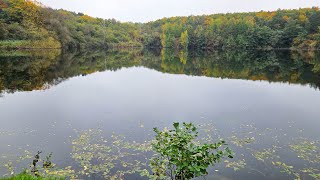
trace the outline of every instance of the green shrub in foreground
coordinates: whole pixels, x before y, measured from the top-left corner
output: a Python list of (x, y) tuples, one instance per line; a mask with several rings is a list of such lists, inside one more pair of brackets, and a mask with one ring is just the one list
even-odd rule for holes
[(157, 154), (151, 160), (151, 167), (154, 173), (153, 177), (156, 179), (161, 179), (184, 180), (193, 178), (203, 176), (208, 174), (207, 170), (209, 166), (212, 166), (219, 162), (222, 158), (226, 157), (233, 158), (232, 156), (233, 152), (227, 147), (221, 151), (221, 147), (227, 145), (224, 141), (220, 141), (216, 143), (212, 144), (202, 144), (196, 141), (196, 137), (198, 136), (197, 128), (191, 123), (183, 123), (182, 128), (179, 123), (173, 123), (174, 129), (172, 130), (168, 130), (160, 131), (156, 128), (153, 129), (156, 134), (155, 140), (152, 143), (153, 149)]

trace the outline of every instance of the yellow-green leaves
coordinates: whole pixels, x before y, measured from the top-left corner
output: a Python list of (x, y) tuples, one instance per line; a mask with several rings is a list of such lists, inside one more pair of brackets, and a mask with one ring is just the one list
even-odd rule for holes
[(222, 158), (226, 157), (233, 158), (233, 153), (228, 147), (223, 150), (221, 147), (226, 145), (225, 141), (220, 141), (216, 143), (212, 144), (206, 144), (206, 143), (197, 145), (196, 140), (198, 133), (197, 128), (191, 123), (183, 123), (181, 127), (179, 123), (173, 123), (174, 129), (166, 131), (160, 131), (156, 128), (153, 130), (156, 134), (155, 140), (152, 142), (153, 150), (157, 153), (151, 160), (151, 166), (154, 173), (154, 178), (167, 179), (179, 179), (183, 180), (201, 176), (208, 174), (207, 169), (210, 166), (214, 165), (219, 162)]

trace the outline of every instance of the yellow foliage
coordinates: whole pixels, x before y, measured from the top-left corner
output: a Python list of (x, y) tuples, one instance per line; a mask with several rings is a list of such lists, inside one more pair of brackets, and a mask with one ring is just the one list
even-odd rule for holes
[(282, 17), (285, 21), (288, 21), (289, 19), (290, 18), (286, 15)]
[(85, 21), (95, 21), (95, 18), (92, 17), (87, 15), (84, 15), (79, 18)]
[(182, 24), (186, 24), (187, 22), (187, 18), (186, 17), (182, 17), (181, 22)]
[(204, 24), (207, 26), (213, 24), (213, 19), (211, 17), (207, 16), (205, 18)]
[(301, 16), (300, 14), (298, 18), (300, 22), (306, 22), (307, 18), (305, 14), (301, 14)]
[(247, 16), (245, 19), (246, 23), (250, 25), (250, 26), (254, 26), (256, 23), (255, 18), (251, 16)]
[(61, 43), (58, 41), (51, 37), (48, 38), (43, 40), (32, 41), (30, 46), (33, 48), (42, 48), (57, 49), (61, 48)]
[(11, 16), (9, 17), (15, 18), (15, 20), (22, 21), (28, 21), (35, 24), (40, 25), (42, 21), (41, 20), (42, 18), (40, 10), (40, 7), (36, 5), (33, 1), (29, 0), (8, 0), (9, 7), (4, 10)]
[(270, 20), (274, 17), (276, 13), (274, 12), (268, 12), (262, 11), (257, 13), (256, 12), (256, 16), (265, 20)]

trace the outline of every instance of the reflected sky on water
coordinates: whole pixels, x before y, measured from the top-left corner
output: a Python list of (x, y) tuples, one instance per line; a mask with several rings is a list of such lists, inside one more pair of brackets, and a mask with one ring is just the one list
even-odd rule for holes
[[(299, 52), (275, 51), (192, 53), (134, 51), (124, 50), (125, 51), (68, 53), (54, 52), (2, 52), (0, 60), (0, 89), (2, 93), (0, 100), (0, 152), (1, 162), (13, 161), (27, 150), (32, 154), (39, 150), (54, 153), (54, 161), (58, 166), (65, 167), (70, 165), (81, 170), (81, 165), (71, 156), (73, 143), (83, 131), (90, 129), (101, 129), (101, 136), (108, 138), (113, 134), (123, 134), (128, 142), (142, 142), (151, 140), (153, 136), (152, 127), (169, 127), (176, 121), (192, 122), (203, 126), (201, 134), (224, 138), (237, 154), (234, 161), (238, 162), (244, 159), (247, 165), (234, 172), (233, 167), (226, 167), (228, 163), (224, 162), (211, 172), (215, 174), (212, 178), (224, 177), (229, 180), (238, 177), (245, 179), (274, 179), (294, 177), (280, 172), (282, 167), (276, 167), (279, 161), (294, 165), (295, 171), (301, 172), (303, 179), (312, 179), (302, 168), (315, 168), (314, 173), (318, 173), (320, 160), (319, 146), (320, 105), (319, 78), (320, 68), (319, 54), (315, 52)], [(317, 148), (312, 152), (315, 162), (298, 157), (301, 149), (305, 142), (315, 144)], [(279, 154), (273, 159), (259, 160), (256, 155), (275, 146), (279, 147), (274, 154)], [(28, 160), (17, 163), (17, 169), (27, 167)], [(273, 163), (275, 169), (267, 169)], [(1, 168), (1, 176), (7, 171)], [(211, 126), (214, 131), (205, 131)]]

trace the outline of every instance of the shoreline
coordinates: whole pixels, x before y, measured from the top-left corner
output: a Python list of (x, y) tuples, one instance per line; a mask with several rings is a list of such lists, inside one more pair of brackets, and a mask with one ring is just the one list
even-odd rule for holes
[[(199, 51), (197, 50), (204, 51), (216, 51), (235, 50), (261, 50), (266, 51), (279, 50), (301, 51), (320, 51), (320, 49), (318, 48), (309, 49), (289, 48), (257, 48), (253, 49), (249, 48), (232, 48), (212, 49), (207, 48), (203, 49), (196, 49), (192, 48), (188, 50), (191, 51)], [(7, 51), (14, 50), (22, 50), (20, 51), (27, 50), (64, 50), (67, 48), (49, 48), (51, 47), (46, 48), (38, 47), (40, 48), (34, 47), (0, 47), (0, 50), (9, 50)], [(78, 49), (79, 50), (102, 50), (104, 49), (108, 50), (127, 49), (139, 49), (143, 48), (144, 49), (148, 49), (148, 47), (132, 46), (121, 46), (117, 47), (113, 46), (114, 47), (106, 48), (71, 48), (70, 50)], [(175, 48), (171, 48), (165, 47), (167, 48), (149, 48), (152, 49), (160, 49), (158, 50), (167, 49), (173, 49)]]

